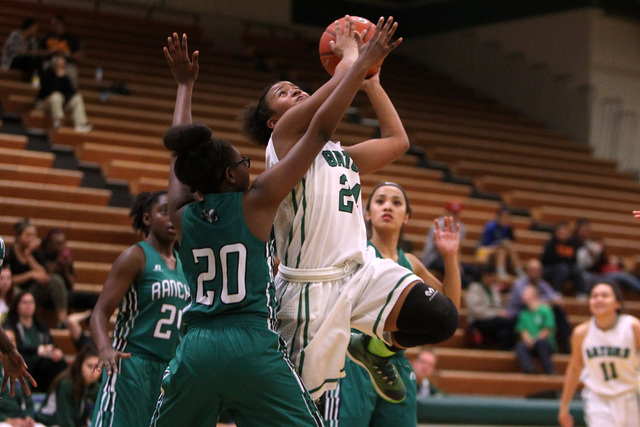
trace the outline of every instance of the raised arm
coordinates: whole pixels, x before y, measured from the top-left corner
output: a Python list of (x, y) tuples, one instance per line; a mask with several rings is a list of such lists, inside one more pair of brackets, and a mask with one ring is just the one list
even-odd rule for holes
[(188, 51), (187, 35), (183, 34), (181, 40), (176, 32), (172, 36), (167, 38), (167, 46), (163, 48), (165, 58), (178, 85), (178, 87), (172, 125), (179, 125), (192, 124), (192, 95), (194, 86), (198, 76), (199, 68), (199, 51), (194, 51), (190, 61)]
[[(173, 33), (172, 37), (168, 37), (164, 53), (167, 62), (178, 85), (173, 118), (173, 126), (179, 125), (192, 124), (192, 99), (193, 89), (198, 76), (199, 68), (199, 51), (194, 51), (190, 61), (188, 53), (187, 35), (184, 33), (181, 40), (177, 33)], [(188, 204), (194, 202), (197, 198), (186, 185), (182, 184), (176, 177), (174, 171), (174, 156), (172, 156), (168, 188), (168, 201), (170, 218), (176, 230), (179, 242), (181, 238), (181, 221), (183, 208)]]
[(384, 23), (383, 17), (379, 20), (371, 40), (360, 48), (359, 56), (345, 77), (318, 110), (312, 120), (306, 132), (300, 140), (280, 162), (260, 175), (256, 180), (252, 188), (244, 195), (243, 208), (248, 225), (256, 235), (264, 235), (264, 231), (269, 232), (277, 207), (285, 196), (302, 178), (323, 146), (330, 138), (359, 89), (368, 69), (383, 60), (402, 40), (401, 38), (391, 44), (391, 39), (397, 27), (391, 17)]
[(437, 218), (434, 222), (435, 229), (434, 234), (435, 245), (442, 255), (445, 265), (443, 283), (443, 290), (445, 295), (452, 300), (456, 308), (460, 308), (461, 294), (461, 276), (458, 259), (458, 255), (460, 240), (460, 228), (459, 224), (455, 223), (452, 217), (444, 217), (444, 227), (441, 229)]
[(340, 28), (338, 21), (335, 22), (336, 28), (336, 41), (332, 45), (332, 51), (343, 59), (337, 65), (334, 75), (305, 101), (291, 108), (274, 122), (270, 122), (268, 126), (273, 126), (273, 140), (278, 158), (282, 159), (306, 132), (314, 115), (334, 91), (346, 75), (351, 66), (358, 57), (358, 44), (362, 36), (354, 32), (354, 25), (350, 17), (346, 14), (344, 28)]
[(90, 323), (92, 336), (100, 353), (97, 369), (106, 368), (108, 374), (117, 371), (117, 361), (121, 358), (129, 358), (130, 354), (117, 351), (113, 349), (111, 341), (108, 335), (110, 318), (113, 314), (134, 281), (142, 272), (145, 262), (143, 250), (137, 245), (133, 245), (122, 253), (113, 264), (94, 309)]
[(379, 122), (381, 137), (361, 142), (345, 149), (354, 161), (361, 175), (376, 172), (400, 157), (409, 149), (410, 143), (402, 122), (392, 102), (380, 83), (380, 71), (363, 83), (363, 87), (369, 98)]

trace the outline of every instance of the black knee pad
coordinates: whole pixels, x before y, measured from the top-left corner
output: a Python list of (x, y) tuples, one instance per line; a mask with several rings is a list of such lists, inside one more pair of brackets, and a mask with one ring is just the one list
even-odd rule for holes
[(406, 298), (398, 316), (397, 325), (399, 331), (394, 334), (396, 341), (404, 347), (411, 347), (419, 345), (439, 343), (451, 337), (458, 327), (459, 321), (458, 311), (451, 300), (433, 288), (423, 283), (418, 283), (411, 290)]

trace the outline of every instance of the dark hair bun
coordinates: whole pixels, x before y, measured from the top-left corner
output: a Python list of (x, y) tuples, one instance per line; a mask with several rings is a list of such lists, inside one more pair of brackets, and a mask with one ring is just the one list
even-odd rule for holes
[(212, 130), (204, 124), (191, 124), (189, 125), (181, 125), (170, 128), (165, 134), (163, 140), (165, 147), (180, 154), (186, 152), (202, 142), (211, 139), (212, 134)]

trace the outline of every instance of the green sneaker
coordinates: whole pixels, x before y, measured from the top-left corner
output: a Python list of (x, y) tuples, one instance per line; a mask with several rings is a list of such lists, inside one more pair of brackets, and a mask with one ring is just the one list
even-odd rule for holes
[(354, 362), (366, 369), (369, 375), (376, 392), (384, 399), (392, 403), (400, 403), (406, 398), (406, 387), (397, 370), (391, 361), (389, 357), (383, 357), (372, 354), (367, 349), (369, 337), (363, 334), (352, 333), (347, 351), (348, 357)]

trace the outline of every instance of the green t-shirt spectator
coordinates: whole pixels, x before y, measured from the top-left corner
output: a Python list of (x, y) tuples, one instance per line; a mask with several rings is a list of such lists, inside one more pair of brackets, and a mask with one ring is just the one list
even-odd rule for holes
[(516, 326), (516, 331), (519, 333), (526, 330), (532, 337), (537, 337), (541, 330), (546, 329), (550, 330), (549, 336), (547, 337), (554, 352), (556, 350), (555, 329), (556, 329), (554, 313), (550, 306), (546, 304), (540, 304), (536, 311), (532, 311), (526, 307), (521, 310), (518, 316), (518, 320)]

